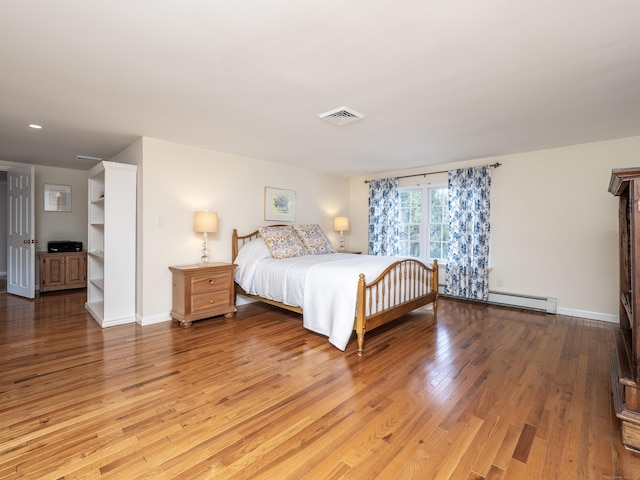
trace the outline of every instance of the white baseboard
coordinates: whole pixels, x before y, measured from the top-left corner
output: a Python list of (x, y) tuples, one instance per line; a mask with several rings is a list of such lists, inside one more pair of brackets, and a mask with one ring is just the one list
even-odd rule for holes
[(135, 317), (126, 317), (117, 319), (113, 319), (106, 321), (102, 320), (98, 320), (94, 318), (99, 325), (103, 328), (107, 328), (109, 327), (133, 323), (135, 322)]
[(559, 308), (557, 313), (563, 315), (571, 316), (601, 321), (612, 323), (619, 323), (619, 316), (617, 315), (586, 311), (574, 309)]
[(169, 313), (161, 314), (151, 316), (141, 317), (140, 315), (136, 315), (136, 321), (139, 325), (144, 326), (160, 323), (172, 320)]
[(502, 305), (551, 313), (613, 323), (619, 323), (619, 317), (616, 315), (582, 310), (557, 307), (557, 299), (552, 297), (540, 297), (525, 295), (490, 291), (488, 303)]
[(258, 301), (254, 299), (243, 295), (237, 295), (236, 298), (236, 306), (257, 302)]

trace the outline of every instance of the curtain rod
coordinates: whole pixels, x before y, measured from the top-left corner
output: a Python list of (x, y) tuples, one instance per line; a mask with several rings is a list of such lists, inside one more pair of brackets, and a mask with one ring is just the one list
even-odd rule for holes
[[(416, 177), (421, 176), (426, 177), (427, 175), (431, 175), (443, 173), (448, 173), (447, 169), (442, 171), (431, 172), (425, 173), (408, 175), (395, 177), (396, 178), (400, 179), (405, 178)], [(493, 168), (497, 168), (502, 165), (498, 162), (496, 162), (496, 163), (488, 165), (489, 167)], [(371, 180), (365, 180), (364, 183), (370, 183)]]

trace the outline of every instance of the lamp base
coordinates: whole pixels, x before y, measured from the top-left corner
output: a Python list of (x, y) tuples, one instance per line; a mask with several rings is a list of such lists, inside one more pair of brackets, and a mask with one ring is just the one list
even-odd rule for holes
[(206, 266), (209, 264), (209, 260), (207, 242), (207, 234), (205, 231), (203, 234), (202, 253), (202, 255), (199, 262), (196, 264), (199, 266)]

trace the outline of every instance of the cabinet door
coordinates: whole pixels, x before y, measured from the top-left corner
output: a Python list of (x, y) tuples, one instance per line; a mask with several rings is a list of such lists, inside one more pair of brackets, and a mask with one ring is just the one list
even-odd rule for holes
[(66, 282), (68, 286), (84, 286), (86, 282), (86, 256), (83, 254), (79, 255), (67, 256), (65, 259), (66, 264), (65, 265)]
[(43, 259), (43, 269), (41, 270), (43, 278), (41, 280), (41, 285), (48, 289), (63, 286), (65, 285), (65, 257), (61, 255), (56, 255), (54, 256), (49, 256)]

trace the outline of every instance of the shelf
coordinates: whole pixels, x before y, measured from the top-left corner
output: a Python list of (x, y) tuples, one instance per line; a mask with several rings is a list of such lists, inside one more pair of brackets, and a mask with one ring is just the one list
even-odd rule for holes
[[(87, 264), (88, 270), (87, 309), (103, 328), (124, 323), (131, 323), (136, 321), (135, 283), (136, 273), (136, 181), (137, 166), (107, 161), (102, 161), (90, 169), (88, 177), (88, 237), (87, 248), (88, 260)], [(108, 257), (109, 265), (105, 264)]]

